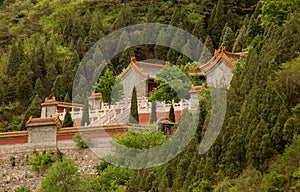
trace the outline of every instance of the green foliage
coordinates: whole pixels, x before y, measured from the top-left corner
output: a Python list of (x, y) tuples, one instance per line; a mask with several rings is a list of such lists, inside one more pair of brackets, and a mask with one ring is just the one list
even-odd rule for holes
[(63, 157), (63, 161), (57, 162), (49, 169), (48, 173), (41, 183), (41, 188), (38, 190), (41, 192), (50, 192), (55, 191), (59, 192), (72, 191), (81, 191), (82, 188), (81, 183), (81, 176), (77, 169), (75, 162), (71, 160), (64, 158)]
[(235, 36), (235, 35), (232, 30), (228, 25), (229, 24), (226, 24), (222, 31), (222, 35), (221, 35), (219, 43), (219, 47), (224, 47), (227, 49), (225, 50), (231, 51), (233, 47)]
[[(120, 95), (122, 88), (121, 89), (122, 85), (119, 80), (117, 84), (116, 83), (116, 77), (115, 77), (111, 71), (107, 68), (103, 76), (100, 76), (98, 83), (95, 86), (95, 90), (100, 93), (101, 93), (103, 102), (106, 103), (111, 104), (112, 102), (114, 103), (118, 101), (121, 94)], [(115, 87), (114, 89), (115, 83), (117, 85), (116, 89)], [(119, 86), (120, 84), (121, 86)], [(114, 93), (113, 91), (114, 90)]]
[(179, 102), (181, 98), (182, 99), (189, 99), (190, 95), (189, 94), (190, 87), (191, 85), (188, 77), (177, 67), (172, 66), (174, 67), (167, 67), (161, 70), (156, 74), (156, 78), (155, 81), (159, 86), (154, 90), (150, 93), (150, 100), (153, 101), (163, 101), (166, 103), (172, 103), (172, 101)]
[(153, 147), (157, 145), (161, 145), (165, 140), (163, 133), (155, 131), (147, 133), (140, 133), (132, 131), (128, 131), (128, 132), (122, 135), (116, 136), (114, 136), (114, 140), (119, 144), (123, 145), (127, 147), (141, 149), (147, 149)]
[(92, 179), (91, 184), (93, 192), (94, 191), (125, 191), (126, 186), (132, 172), (132, 170), (118, 167), (113, 165), (108, 165), (103, 169), (104, 170), (98, 171), (98, 176)]
[(262, 12), (260, 16), (262, 20), (262, 26), (265, 28), (269, 26), (270, 26), (271, 23), (280, 24), (284, 23), (286, 21), (288, 14), (293, 12), (295, 10), (300, 6), (300, 2), (299, 1), (291, 0), (263, 0), (265, 1), (261, 1), (262, 7)]
[(91, 139), (87, 136), (83, 136), (79, 133), (75, 133), (74, 138), (73, 136), (73, 141), (76, 142), (77, 147), (84, 148), (88, 148), (88, 143), (90, 140)]
[(49, 152), (44, 151), (40, 154), (39, 152), (35, 151), (34, 152), (34, 157), (29, 160), (29, 164), (33, 166), (32, 167), (33, 170), (38, 172), (39, 173), (44, 173), (50, 166), (51, 168), (52, 163), (54, 162), (52, 158), (51, 159), (51, 154), (49, 154)]
[(10, 159), (11, 165), (12, 167), (16, 166), (16, 159), (13, 155)]
[(150, 124), (155, 123), (156, 123), (157, 119), (156, 108), (156, 103), (157, 102), (153, 101), (151, 103), (151, 109), (150, 120)]
[(137, 99), (137, 92), (135, 87), (134, 86), (132, 93), (131, 101), (130, 114), (128, 122), (131, 123), (138, 124), (139, 122), (138, 106)]
[(55, 80), (53, 84), (53, 86), (51, 90), (51, 95), (56, 97), (56, 100), (59, 101), (64, 101), (65, 93), (66, 95), (63, 82), (62, 75), (58, 75)]
[(15, 192), (31, 192), (30, 188), (25, 186), (21, 186), (23, 187), (19, 187), (15, 189)]
[(29, 107), (26, 111), (24, 116), (23, 121), (20, 127), (20, 130), (26, 130), (26, 122), (29, 120), (30, 116), (37, 117), (35, 118), (40, 117), (41, 113), (41, 105), (42, 101), (39, 96), (40, 95), (35, 95), (35, 96), (31, 103)]
[(84, 102), (83, 112), (81, 120), (81, 126), (85, 126), (90, 124), (89, 111), (89, 106), (88, 101), (86, 98)]
[(73, 127), (74, 125), (74, 123), (72, 119), (71, 113), (70, 113), (68, 108), (67, 108), (63, 123), (62, 127)]
[(169, 111), (169, 118), (171, 122), (175, 122), (175, 116), (173, 104), (172, 103)]

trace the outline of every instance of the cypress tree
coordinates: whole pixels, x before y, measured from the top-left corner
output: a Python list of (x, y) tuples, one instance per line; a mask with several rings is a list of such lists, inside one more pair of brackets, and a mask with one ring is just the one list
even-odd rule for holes
[(156, 114), (156, 103), (157, 102), (153, 101), (151, 103), (151, 114), (150, 121), (151, 125), (152, 123), (156, 123), (157, 119)]
[(41, 105), (42, 101), (37, 93), (32, 101), (30, 105), (26, 111), (22, 122), (20, 126), (20, 130), (26, 130), (26, 123), (30, 117), (31, 116), (36, 117), (40, 117), (41, 111)]
[(84, 104), (82, 119), (81, 120), (81, 126), (85, 126), (85, 124), (89, 125), (90, 124), (89, 115), (89, 108), (88, 101), (86, 98)]
[(64, 102), (66, 102), (70, 103), (71, 101), (70, 97), (68, 93), (69, 92), (67, 92), (64, 98)]
[(129, 123), (133, 123), (137, 124), (139, 123), (138, 108), (137, 99), (137, 95), (136, 88), (134, 87), (132, 92), (131, 103), (130, 114), (129, 119)]
[(74, 125), (74, 121), (73, 123), (72, 117), (70, 111), (69, 107), (68, 109), (67, 107), (66, 112), (63, 123), (62, 127), (73, 127)]
[(74, 71), (71, 63), (70, 62), (66, 62), (68, 63), (65, 63), (62, 69), (62, 80), (64, 87), (65, 91), (67, 91), (69, 93), (73, 92), (72, 91), (74, 78), (75, 76), (75, 71)]
[(241, 51), (249, 45), (250, 41), (249, 37), (247, 33), (247, 27), (246, 27), (248, 24), (248, 20), (249, 20), (247, 16), (244, 21), (244, 23), (240, 29), (239, 28), (239, 33), (233, 45), (233, 52), (237, 52)]
[(23, 46), (20, 41), (19, 43), (15, 42), (14, 44), (13, 42), (11, 49), (10, 47), (10, 52), (8, 60), (8, 65), (6, 71), (6, 75), (7, 73), (8, 77), (12, 77), (16, 76), (21, 63), (23, 62), (24, 58), (24, 50)]
[(225, 23), (224, 22), (223, 20), (224, 16), (224, 4), (223, 0), (219, 0), (217, 4), (213, 10), (212, 13), (211, 17), (209, 21), (209, 33), (213, 41), (213, 44), (216, 45), (220, 38), (221, 33)]
[[(46, 69), (44, 61), (44, 55), (45, 55), (44, 51), (44, 47), (42, 42), (40, 42), (35, 46), (37, 47), (33, 49), (28, 62), (30, 63), (31, 70), (33, 71), (33, 79), (34, 81), (38, 79), (39, 78), (43, 78), (46, 74)], [(39, 37), (38, 41), (41, 41)]]
[(169, 119), (173, 122), (175, 122), (175, 116), (173, 104), (172, 103), (169, 111)]
[(15, 79), (15, 82), (13, 82), (16, 88), (16, 92), (17, 98), (21, 99), (25, 105), (27, 105), (32, 93), (33, 89), (33, 73), (28, 63), (22, 63), (22, 66), (21, 64), (20, 69)]
[(225, 47), (226, 49), (226, 50), (230, 51), (232, 50), (235, 39), (235, 36), (232, 30), (228, 25), (229, 24), (226, 24), (222, 31), (222, 35), (219, 42), (220, 42), (219, 47)]
[(133, 24), (134, 23), (134, 19), (131, 8), (125, 4), (121, 10), (118, 16), (114, 22), (112, 28), (113, 26), (113, 30), (116, 30)]
[(55, 80), (58, 74), (58, 73), (55, 67), (54, 63), (48, 63), (46, 69), (47, 72), (44, 84), (45, 85), (46, 95), (49, 95), (51, 92), (52, 87)]
[(200, 59), (199, 60), (202, 65), (209, 61), (211, 59), (213, 51), (214, 51), (212, 39), (211, 40), (210, 36), (207, 36), (207, 37), (205, 41), (204, 47), (200, 56)]
[(205, 25), (204, 18), (201, 18), (197, 20), (197, 23), (196, 23), (192, 32), (192, 35), (196, 36), (202, 43), (205, 39), (206, 30), (205, 29)]
[(51, 96), (55, 96), (57, 101), (63, 101), (65, 96), (65, 92), (63, 83), (62, 79), (62, 75), (58, 75), (55, 80), (52, 87), (51, 92)]
[[(32, 94), (33, 97), (38, 94), (39, 96), (42, 100), (44, 99), (46, 95), (46, 91), (44, 87), (40, 78), (38, 78), (35, 84)], [(33, 98), (32, 99), (33, 101)]]

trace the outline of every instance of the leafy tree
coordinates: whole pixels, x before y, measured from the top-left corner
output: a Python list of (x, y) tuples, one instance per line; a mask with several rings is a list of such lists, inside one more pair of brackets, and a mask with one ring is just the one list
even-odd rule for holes
[(131, 103), (129, 121), (128, 119), (129, 123), (133, 123), (138, 124), (139, 122), (138, 106), (137, 99), (137, 92), (135, 87), (134, 87), (132, 92)]
[(66, 111), (66, 112), (63, 123), (62, 127), (73, 127), (74, 126), (74, 122), (73, 122), (71, 114), (69, 110), (71, 109), (67, 108)]
[[(100, 76), (98, 83), (95, 86), (95, 90), (99, 93), (101, 93), (103, 102), (106, 103), (111, 104), (112, 102), (112, 91), (114, 86), (116, 82), (116, 78), (111, 71), (107, 68), (103, 76)], [(116, 94), (115, 96), (117, 96)]]
[(188, 78), (179, 68), (175, 67), (167, 67), (157, 72), (155, 82), (160, 85), (155, 89), (155, 90), (150, 93), (150, 100), (153, 101), (157, 100), (159, 101), (163, 101), (166, 103), (172, 103), (172, 101), (179, 102), (180, 99), (189, 99), (189, 94), (190, 86), (191, 86)]

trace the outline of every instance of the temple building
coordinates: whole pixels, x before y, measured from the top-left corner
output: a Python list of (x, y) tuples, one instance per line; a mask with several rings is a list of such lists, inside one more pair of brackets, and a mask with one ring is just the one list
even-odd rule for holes
[[(116, 123), (127, 123), (130, 112), (130, 106), (131, 94), (134, 86), (137, 88), (137, 97), (139, 117), (141, 125), (150, 121), (151, 108), (151, 104), (148, 100), (149, 93), (158, 86), (155, 81), (156, 75), (160, 70), (170, 66), (169, 62), (162, 64), (156, 64), (147, 62), (137, 61), (133, 56), (127, 68), (123, 70), (121, 74), (118, 77), (123, 85), (124, 93), (123, 99), (112, 105), (108, 105), (107, 103), (103, 103), (101, 95), (102, 94), (93, 92), (88, 98), (90, 123), (95, 126)], [(227, 52), (225, 48), (215, 50), (214, 55), (206, 64), (198, 67), (192, 67), (188, 70), (190, 76), (198, 77), (200, 81), (200, 85), (192, 85), (190, 91), (190, 100), (182, 100), (178, 103), (173, 103), (177, 123), (183, 109), (188, 108), (189, 111), (193, 111), (197, 108), (198, 100), (198, 94), (202, 89), (210, 87), (219, 87), (228, 89), (233, 75), (233, 69), (235, 66), (235, 62), (242, 56), (248, 55), (244, 52), (240, 53), (235, 53)], [(62, 122), (66, 113), (67, 109), (70, 111), (75, 127), (80, 126), (83, 112), (83, 105), (81, 104), (69, 103), (56, 101), (55, 96), (51, 99), (46, 98), (46, 99), (42, 106), (41, 118), (53, 118), (58, 116)], [(167, 117), (171, 105), (166, 103), (157, 101), (156, 104), (157, 119)]]
[(204, 83), (201, 85), (196, 86), (192, 86), (191, 91), (191, 93), (195, 93), (201, 91), (201, 89), (208, 86), (213, 87), (220, 87), (229, 88), (231, 80), (232, 80), (233, 72), (233, 68), (235, 68), (235, 62), (242, 56), (246, 56), (247, 54), (246, 52), (242, 52), (238, 53), (227, 52), (225, 48), (223, 46), (223, 48), (216, 50), (215, 50), (213, 58), (212, 58), (205, 64), (201, 66), (194, 68), (196, 67), (191, 67), (189, 71), (189, 75), (191, 76), (195, 76), (199, 77), (202, 81), (202, 83), (204, 79)]
[(122, 72), (117, 78), (120, 78), (123, 85), (124, 91), (124, 98), (130, 98), (134, 85), (138, 91), (137, 92), (137, 96), (140, 97), (148, 97), (150, 92), (155, 88), (158, 86), (154, 81), (157, 73), (162, 69), (171, 65), (167, 61), (165, 65), (160, 64), (146, 63), (147, 62), (136, 61), (135, 57), (132, 57), (129, 66), (125, 69)]

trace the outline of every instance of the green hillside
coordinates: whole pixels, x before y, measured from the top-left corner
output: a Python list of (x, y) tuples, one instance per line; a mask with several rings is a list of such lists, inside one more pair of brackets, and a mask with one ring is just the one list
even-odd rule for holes
[[(184, 151), (168, 163), (155, 168), (129, 171), (109, 165), (90, 183), (83, 177), (81, 185), (92, 186), (83, 190), (96, 191), (156, 191), (160, 192), (171, 191), (230, 192), (241, 191), (264, 191), (268, 192), (285, 191), (300, 191), (300, 140), (299, 136), (300, 128), (300, 9), (300, 1), (296, 0), (248, 0), (202, 0), (190, 1), (184, 0), (161, 1), (74, 0), (26, 0), (22, 1), (4, 0), (0, 5), (0, 131), (12, 131), (25, 129), (24, 123), (30, 115), (39, 116), (41, 103), (45, 97), (54, 96), (59, 100), (64, 100), (66, 94), (72, 95), (73, 80), (79, 63), (89, 48), (101, 38), (117, 29), (134, 24), (153, 22), (173, 25), (188, 31), (203, 41), (209, 50), (225, 46), (227, 50), (236, 52), (247, 51), (249, 56), (238, 61), (230, 87), (227, 93), (227, 111), (222, 131), (211, 149), (203, 155), (199, 155), (198, 148), (210, 118), (210, 104), (208, 99), (201, 101), (201, 106), (205, 106), (199, 118), (198, 130), (192, 141)], [(165, 47), (144, 45), (133, 47), (114, 57), (108, 66), (116, 74), (120, 73), (128, 64), (133, 55), (139, 60), (149, 59), (153, 58), (167, 60), (176, 65), (185, 65), (186, 61), (179, 59), (181, 54)], [(120, 178), (113, 186), (108, 184)], [(134, 134), (123, 137), (140, 137)], [(102, 183), (105, 188), (101, 188)]]

